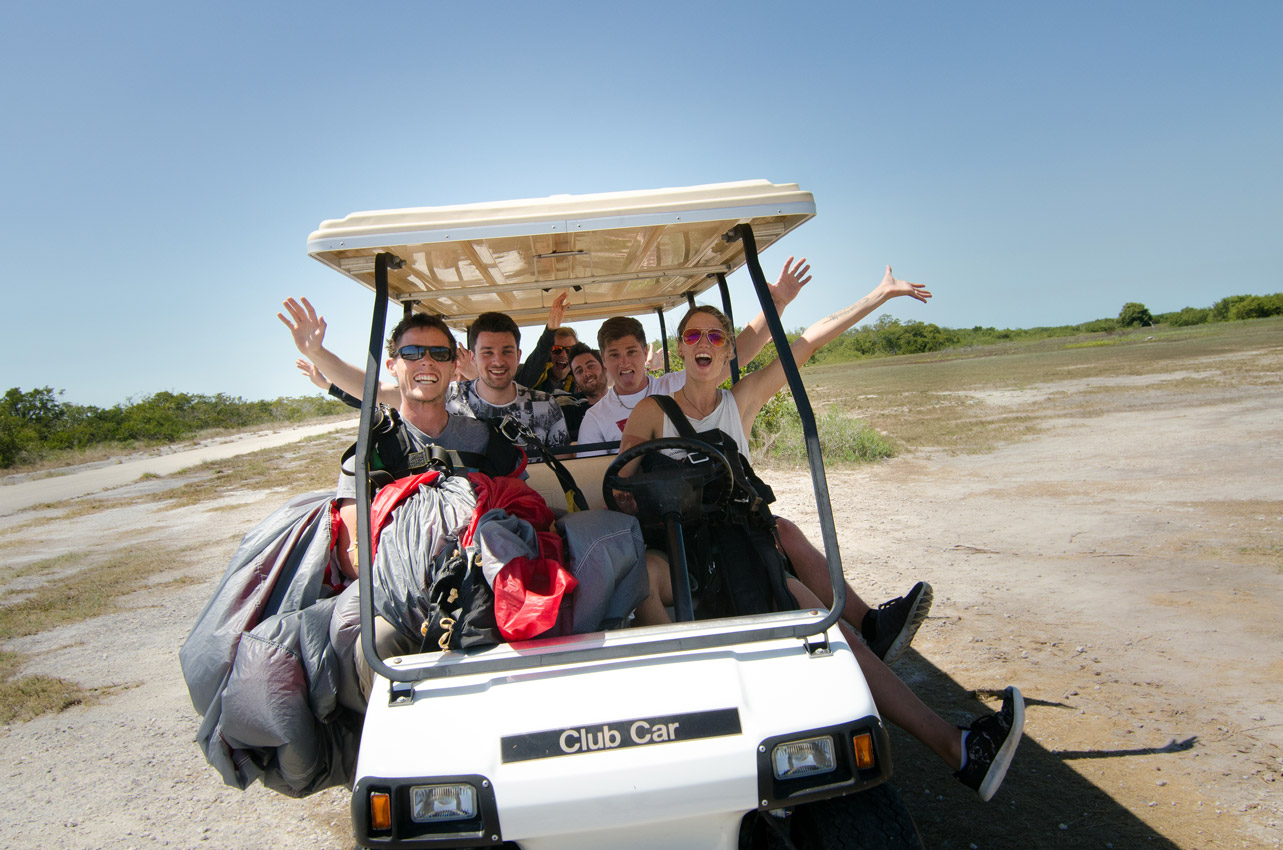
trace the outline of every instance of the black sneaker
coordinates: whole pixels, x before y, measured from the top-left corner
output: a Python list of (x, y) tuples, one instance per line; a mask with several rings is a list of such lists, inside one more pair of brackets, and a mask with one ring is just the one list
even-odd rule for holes
[(871, 650), (886, 664), (893, 664), (910, 644), (918, 629), (927, 616), (933, 599), (932, 587), (927, 582), (918, 582), (907, 595), (883, 603), (876, 609), (870, 609), (861, 622), (861, 633)]
[(1024, 722), (1024, 700), (1016, 687), (1007, 687), (1004, 692), (1002, 707), (999, 712), (977, 718), (971, 725), (964, 743), (967, 760), (963, 768), (954, 774), (961, 782), (977, 791), (982, 801), (988, 801), (1002, 783), (1022, 734)]

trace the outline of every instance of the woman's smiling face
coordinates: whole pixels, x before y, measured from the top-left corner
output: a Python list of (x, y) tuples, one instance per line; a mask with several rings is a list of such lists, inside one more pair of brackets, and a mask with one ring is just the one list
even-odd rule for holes
[[(732, 337), (718, 317), (706, 312), (700, 311), (689, 314), (679, 328), (678, 353), (682, 359), (688, 374), (701, 377), (719, 374), (732, 351)], [(697, 336), (692, 343), (686, 339)]]

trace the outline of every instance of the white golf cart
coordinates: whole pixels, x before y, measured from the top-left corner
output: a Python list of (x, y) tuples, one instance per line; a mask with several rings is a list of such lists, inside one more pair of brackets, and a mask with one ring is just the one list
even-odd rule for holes
[[(460, 329), (484, 311), (502, 311), (521, 324), (542, 324), (557, 292), (571, 291), (567, 322), (654, 311), (684, 308), (701, 292), (717, 285), (729, 315), (726, 274), (746, 264), (781, 357), (802, 419), (835, 600), (835, 608), (694, 621), (681, 550), (673, 554), (676, 623), (505, 644), (479, 651), (430, 653), (383, 659), (374, 651), (372, 570), (360, 571), (363, 646), (376, 676), (365, 718), (352, 800), (354, 835), (363, 847), (676, 848), (820, 847), (875, 848), (920, 846), (912, 820), (886, 781), (892, 772), (888, 737), (854, 656), (835, 627), (845, 596), (839, 552), (813, 414), (759, 264), (757, 253), (815, 215), (814, 198), (794, 185), (751, 181), (686, 188), (363, 213), (325, 222), (308, 239), (309, 254), (375, 291), (357, 459), (359, 563), (370, 564), (368, 456), (387, 302), (434, 313)], [(594, 508), (602, 508), (601, 476), (611, 457), (565, 461)], [(564, 507), (562, 488), (537, 464), (530, 465), (530, 481), (554, 507)]]

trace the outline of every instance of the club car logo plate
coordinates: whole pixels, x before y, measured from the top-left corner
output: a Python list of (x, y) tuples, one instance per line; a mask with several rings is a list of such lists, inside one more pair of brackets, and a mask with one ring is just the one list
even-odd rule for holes
[(506, 763), (683, 741), (740, 734), (742, 730), (737, 708), (723, 709), (584, 725), (502, 737), (502, 761)]

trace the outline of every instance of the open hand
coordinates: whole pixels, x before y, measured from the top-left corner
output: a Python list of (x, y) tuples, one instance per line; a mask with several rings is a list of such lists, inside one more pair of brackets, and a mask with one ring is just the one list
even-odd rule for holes
[(663, 354), (663, 346), (661, 342), (654, 342), (648, 348), (648, 352), (645, 367), (647, 371), (658, 371), (662, 370), (664, 365)]
[(812, 278), (810, 274), (810, 267), (805, 257), (794, 262), (794, 257), (790, 256), (785, 263), (777, 281), (769, 287), (777, 312), (781, 312), (797, 295), (800, 291)]
[(323, 391), (328, 392), (330, 382), (326, 376), (311, 362), (300, 357), (296, 362), (296, 367), (316, 386)]
[(562, 291), (554, 300), (551, 306), (547, 323), (547, 327), (554, 330), (561, 327), (567, 310), (569, 294), (569, 291)]
[(888, 298), (903, 296), (911, 297), (924, 303), (932, 297), (932, 293), (926, 289), (925, 285), (899, 280), (893, 276), (891, 266), (887, 264), (883, 280), (879, 286), (879, 290)]
[(315, 310), (306, 298), (301, 298), (301, 302), (289, 297), (282, 303), (290, 315), (290, 319), (280, 312), (276, 315), (291, 332), (297, 349), (310, 359), (322, 351), (326, 326), (325, 320)]
[(469, 380), (475, 380), (479, 375), (474, 356), (472, 352), (463, 346), (456, 347), (456, 361), (455, 365), (456, 375), (456, 379)]

